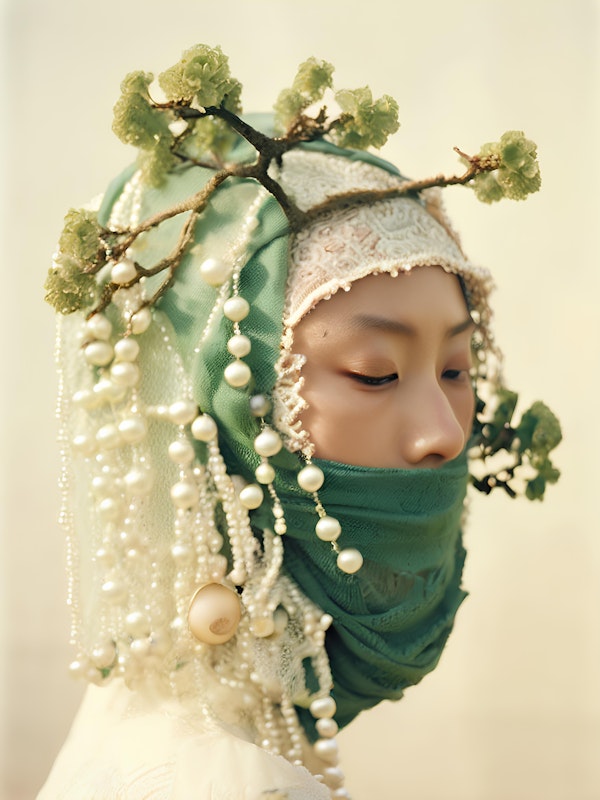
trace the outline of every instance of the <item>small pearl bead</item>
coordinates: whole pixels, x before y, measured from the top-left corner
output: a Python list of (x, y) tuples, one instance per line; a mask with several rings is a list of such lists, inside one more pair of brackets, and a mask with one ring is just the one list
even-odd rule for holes
[(123, 511), (122, 504), (118, 499), (108, 497), (104, 499), (98, 504), (97, 509), (99, 516), (106, 522), (113, 522), (117, 521)]
[(227, 346), (228, 351), (233, 355), (239, 358), (241, 358), (249, 354), (251, 350), (251, 344), (250, 340), (247, 336), (240, 334), (232, 336), (228, 341)]
[(354, 548), (348, 548), (343, 550), (338, 554), (337, 561), (337, 565), (340, 570), (348, 574), (355, 574), (362, 566), (363, 562), (363, 558), (360, 552)]
[(133, 654), (137, 656), (144, 656), (148, 654), (150, 650), (151, 644), (151, 639), (147, 637), (145, 638), (139, 638), (132, 641), (130, 645), (130, 649)]
[(257, 481), (261, 484), (268, 484), (272, 483), (275, 477), (275, 470), (270, 464), (266, 463), (262, 463), (255, 469), (255, 476)]
[(329, 614), (326, 613), (321, 616), (320, 621), (321, 630), (325, 631), (329, 629), (333, 622), (333, 617)]
[(96, 440), (99, 446), (105, 449), (110, 449), (118, 447), (122, 441), (119, 431), (116, 425), (110, 423), (101, 427), (96, 434)]
[(126, 597), (127, 591), (125, 585), (119, 581), (115, 580), (107, 580), (102, 586), (102, 593), (110, 602), (117, 603), (121, 601)]
[(258, 394), (251, 397), (249, 402), (251, 414), (256, 417), (265, 417), (271, 411), (272, 405), (270, 399), (266, 396), (262, 394)]
[(112, 324), (103, 314), (97, 313), (92, 316), (86, 323), (86, 331), (92, 336), (97, 339), (106, 340), (109, 338), (112, 331)]
[(101, 401), (112, 403), (116, 403), (123, 399), (127, 391), (127, 387), (118, 385), (107, 378), (103, 378), (96, 383), (93, 388), (94, 395)]
[(308, 492), (315, 492), (323, 485), (324, 479), (323, 471), (318, 467), (312, 464), (306, 466), (298, 473), (297, 480), (298, 483), (301, 488)]
[(134, 262), (129, 259), (123, 259), (122, 261), (118, 262), (112, 267), (111, 274), (111, 278), (112, 282), (121, 285), (129, 283), (137, 277), (137, 270)]
[(231, 273), (231, 266), (227, 263), (221, 260), (213, 258), (209, 258), (202, 263), (199, 269), (202, 279), (208, 284), (212, 286), (218, 286), (225, 282)]
[(169, 445), (168, 452), (169, 458), (175, 463), (181, 465), (189, 464), (194, 459), (194, 450), (192, 445), (188, 441), (180, 440), (176, 440)]
[(94, 648), (91, 654), (93, 665), (99, 669), (105, 669), (112, 665), (115, 659), (116, 654), (115, 645), (111, 642), (104, 645)]
[(150, 310), (146, 305), (133, 314), (130, 319), (131, 330), (133, 334), (140, 334), (146, 331), (152, 322), (152, 315)]
[(98, 403), (98, 399), (91, 390), (83, 389), (75, 392), (72, 397), (73, 404), (81, 408), (90, 409), (95, 407)]
[(187, 546), (182, 544), (174, 544), (171, 549), (171, 553), (176, 563), (180, 565), (184, 565), (190, 563), (193, 557), (193, 553), (191, 549)]
[(239, 494), (240, 501), (244, 507), (251, 510), (259, 507), (263, 503), (264, 496), (262, 488), (256, 484), (251, 484), (244, 487)]
[(330, 767), (326, 767), (324, 771), (324, 778), (326, 785), (334, 789), (340, 787), (346, 777), (340, 768), (336, 766), (332, 766)]
[(88, 665), (85, 661), (81, 660), (75, 660), (69, 664), (69, 671), (72, 676), (76, 678), (83, 678), (87, 673)]
[(325, 516), (318, 520), (315, 528), (317, 536), (323, 541), (331, 542), (337, 540), (341, 533), (341, 526), (338, 520), (329, 516)]
[(116, 342), (114, 346), (115, 357), (121, 361), (133, 361), (138, 357), (140, 348), (138, 342), (134, 339), (130, 337), (126, 337)]
[(228, 384), (234, 388), (241, 388), (247, 385), (251, 377), (251, 371), (247, 364), (240, 360), (236, 360), (227, 366), (224, 371), (224, 377)]
[(198, 502), (199, 498), (199, 493), (198, 488), (194, 485), (184, 481), (176, 482), (171, 489), (171, 497), (175, 506), (179, 508), (190, 508)]
[(235, 322), (239, 322), (247, 316), (250, 310), (249, 303), (243, 298), (239, 296), (234, 296), (225, 301), (223, 308), (224, 315), (230, 320)]
[(252, 633), (259, 638), (265, 638), (272, 635), (275, 630), (275, 624), (272, 616), (260, 617), (254, 620), (252, 624)]
[(128, 614), (125, 620), (125, 626), (127, 631), (131, 636), (138, 637), (142, 637), (147, 636), (150, 632), (150, 623), (146, 615), (139, 611), (135, 611)]
[(334, 719), (330, 718), (322, 718), (317, 720), (316, 725), (316, 729), (320, 736), (326, 738), (330, 738), (336, 736), (338, 730), (338, 726)]
[(141, 442), (147, 436), (147, 425), (145, 420), (139, 416), (135, 416), (124, 419), (118, 424), (118, 430), (122, 437), (127, 443), (132, 444)]
[(186, 425), (192, 422), (197, 415), (198, 410), (196, 404), (190, 400), (182, 400), (172, 403), (169, 407), (169, 417), (174, 424), (181, 425)]
[(194, 438), (200, 441), (208, 442), (214, 439), (217, 435), (217, 426), (213, 418), (206, 414), (200, 414), (193, 422), (191, 426), (191, 431)]
[(114, 353), (112, 346), (108, 342), (100, 341), (93, 341), (86, 346), (84, 351), (85, 357), (88, 363), (95, 366), (106, 366), (113, 359)]
[(312, 716), (317, 719), (326, 718), (332, 718), (336, 711), (336, 704), (334, 699), (330, 696), (315, 699), (310, 705), (309, 709)]
[(281, 438), (277, 432), (270, 428), (266, 428), (254, 439), (254, 448), (257, 453), (264, 457), (270, 457), (275, 455), (281, 450), (282, 446)]
[(96, 451), (96, 442), (95, 438), (85, 434), (79, 434), (74, 437), (72, 441), (72, 448), (78, 453), (85, 456), (90, 456)]
[(140, 370), (136, 363), (129, 362), (116, 362), (111, 367), (111, 377), (114, 382), (120, 386), (131, 387), (136, 386), (140, 379)]
[(331, 763), (335, 763), (337, 761), (339, 752), (337, 741), (334, 739), (328, 738), (330, 739), (320, 739), (315, 742), (313, 746), (316, 754), (320, 758)]
[(124, 479), (126, 490), (130, 495), (144, 495), (148, 494), (152, 487), (153, 481), (152, 473), (146, 469), (134, 469), (126, 474)]

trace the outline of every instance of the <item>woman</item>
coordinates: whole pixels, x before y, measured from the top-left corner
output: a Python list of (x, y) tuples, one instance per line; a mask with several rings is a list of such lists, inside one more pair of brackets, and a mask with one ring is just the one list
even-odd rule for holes
[[(74, 632), (79, 654), (71, 669), (92, 683), (69, 738), (39, 798), (347, 797), (334, 736), (339, 728), (384, 698), (396, 699), (436, 666), (463, 598), (461, 520), (468, 480), (467, 449), (474, 426), (475, 390), (498, 391), (499, 373), (490, 328), (489, 275), (467, 262), (444, 215), (437, 195), (413, 187), (387, 162), (325, 141), (323, 120), (299, 115), (284, 138), (267, 136), (226, 107), (234, 91), (229, 83), (220, 105), (178, 106), (179, 119), (225, 122), (260, 154), (254, 163), (238, 140), (228, 172), (186, 155), (180, 168), (171, 163), (159, 189), (144, 184), (144, 172), (130, 170), (109, 188), (97, 217), (81, 215), (68, 221), (55, 269), (71, 276), (84, 248), (83, 283), (62, 283), (61, 301), (77, 293), (87, 314), (70, 314), (63, 323), (61, 360), (65, 506)], [(168, 80), (177, 79), (201, 58), (190, 50)], [(159, 148), (165, 129), (156, 123), (149, 146)]]

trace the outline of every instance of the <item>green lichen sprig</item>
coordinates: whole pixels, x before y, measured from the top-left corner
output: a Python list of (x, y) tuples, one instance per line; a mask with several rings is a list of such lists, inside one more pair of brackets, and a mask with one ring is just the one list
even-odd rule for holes
[[(556, 483), (560, 474), (551, 461), (550, 454), (562, 439), (560, 423), (552, 411), (542, 401), (536, 401), (522, 414), (519, 423), (513, 421), (518, 400), (517, 394), (505, 388), (500, 388), (491, 402), (485, 403), (479, 398), (470, 453), (472, 466), (481, 463), (478, 475), (471, 475), (471, 481), (475, 488), (488, 495), (494, 488), (501, 488), (512, 498), (523, 492), (529, 500), (542, 500), (547, 486)], [(489, 472), (488, 464), (499, 463), (497, 468)]]
[[(138, 148), (143, 181), (148, 185), (160, 186), (174, 169), (202, 166), (213, 170), (213, 175), (201, 191), (124, 231), (102, 227), (93, 211), (71, 210), (67, 215), (56, 258), (46, 281), (46, 300), (63, 315), (85, 308), (89, 317), (108, 306), (118, 289), (131, 287), (147, 276), (164, 273), (164, 280), (146, 305), (154, 304), (170, 286), (177, 268), (194, 239), (195, 226), (216, 188), (230, 177), (258, 180), (278, 201), (293, 230), (298, 230), (316, 216), (337, 207), (418, 192), (429, 187), (462, 184), (471, 185), (480, 199), (489, 202), (502, 196), (518, 198), (540, 187), (535, 145), (518, 132), (505, 133), (497, 145), (486, 144), (478, 155), (470, 157), (457, 150), (467, 167), (461, 175), (441, 176), (406, 182), (386, 191), (352, 192), (334, 197), (305, 213), (270, 174), (270, 166), (280, 163), (285, 153), (305, 142), (326, 140), (343, 147), (362, 149), (382, 146), (398, 128), (398, 105), (388, 94), (374, 101), (369, 87), (337, 91), (334, 96), (341, 113), (330, 114), (323, 101), (326, 91), (332, 88), (333, 67), (329, 63), (312, 58), (301, 64), (290, 88), (281, 92), (275, 105), (276, 136), (265, 135), (241, 118), (241, 83), (231, 75), (228, 60), (219, 47), (213, 48), (201, 44), (184, 51), (181, 60), (157, 77), (165, 99), (158, 102), (152, 95), (153, 74), (144, 72), (131, 72), (121, 84), (121, 95), (115, 106), (113, 129), (122, 141)], [(180, 214), (185, 216), (178, 242), (169, 255), (148, 269), (136, 263), (128, 265), (129, 278), (107, 281), (101, 290), (99, 273), (106, 267), (118, 265), (141, 234)], [(255, 154), (244, 161), (227, 161), (233, 147), (244, 140)]]

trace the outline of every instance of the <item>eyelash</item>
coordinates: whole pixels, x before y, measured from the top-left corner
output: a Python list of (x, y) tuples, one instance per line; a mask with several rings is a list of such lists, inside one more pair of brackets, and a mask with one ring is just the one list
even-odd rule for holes
[[(385, 376), (371, 376), (358, 373), (349, 373), (349, 376), (354, 380), (363, 385), (377, 387), (386, 385), (393, 382), (399, 378), (396, 372)], [(442, 374), (442, 378), (454, 382), (462, 379), (469, 374), (469, 370), (461, 369), (447, 369)]]
[(364, 385), (377, 387), (382, 386), (397, 380), (398, 375), (395, 373), (383, 376), (371, 376), (358, 373), (349, 373), (350, 377), (354, 380)]

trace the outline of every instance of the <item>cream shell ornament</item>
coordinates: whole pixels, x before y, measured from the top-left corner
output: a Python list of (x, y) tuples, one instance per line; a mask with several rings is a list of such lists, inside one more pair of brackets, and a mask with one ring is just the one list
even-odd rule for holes
[(239, 597), (235, 591), (220, 583), (208, 583), (198, 589), (192, 599), (188, 613), (188, 623), (191, 633), (201, 642), (212, 645), (223, 644), (233, 637), (237, 630), (241, 617), (241, 605)]

